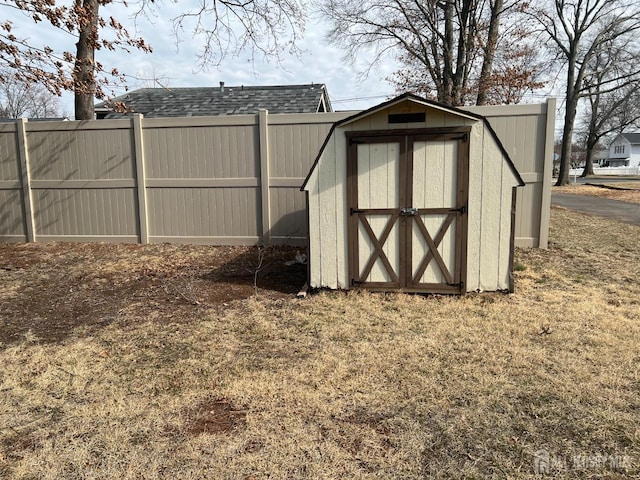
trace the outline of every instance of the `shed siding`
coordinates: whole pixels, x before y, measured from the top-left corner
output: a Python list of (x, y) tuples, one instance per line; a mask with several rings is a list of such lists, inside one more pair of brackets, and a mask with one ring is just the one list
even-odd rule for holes
[[(326, 208), (322, 208), (320, 212), (319, 225), (319, 230), (324, 239), (326, 246), (322, 252), (322, 276), (331, 288), (337, 288), (337, 264), (338, 260), (337, 249), (337, 232), (335, 215), (336, 209)], [(337, 170), (335, 162), (327, 162), (326, 168), (319, 171), (319, 191), (318, 198), (321, 205), (335, 205), (337, 196), (336, 181)]]
[(482, 174), (477, 180), (481, 181), (481, 198), (480, 247), (479, 284), (472, 289), (489, 290), (495, 290), (498, 283), (499, 272), (498, 272), (500, 248), (501, 209), (502, 165), (502, 156), (490, 136), (485, 130), (483, 137), (483, 144), (475, 146), (474, 150), (478, 148), (482, 148)]
[[(318, 178), (320, 176), (316, 173), (309, 182), (307, 195), (308, 195), (309, 236), (309, 247), (308, 258), (310, 273), (310, 287), (319, 288), (323, 286), (322, 277), (322, 246), (320, 242), (320, 210), (318, 198), (319, 197)], [(333, 137), (326, 146), (323, 158), (330, 156), (332, 151), (331, 147), (334, 142)], [(328, 157), (326, 162), (332, 161)], [(325, 286), (330, 287), (330, 285)]]
[(467, 254), (467, 274), (466, 289), (469, 291), (476, 289), (480, 282), (481, 235), (482, 209), (482, 183), (477, 179), (482, 179), (483, 170), (482, 157), (478, 158), (474, 156), (474, 145), (481, 145), (484, 140), (484, 128), (478, 128), (474, 126), (471, 131), (470, 138), (471, 143), (469, 169), (468, 227)]
[(348, 214), (345, 208), (341, 208), (346, 205), (347, 191), (347, 183), (346, 166), (342, 164), (338, 166), (335, 159), (337, 158), (335, 152), (341, 152), (345, 153), (347, 149), (346, 137), (342, 134), (335, 139), (334, 162), (334, 166), (336, 173), (336, 195), (333, 205), (333, 210), (336, 220), (336, 248), (335, 246), (338, 277), (337, 284), (338, 288), (349, 288), (348, 253), (348, 245), (347, 230)]
[(513, 185), (511, 182), (512, 173), (504, 161), (502, 167), (501, 209), (502, 213), (500, 231), (500, 244), (498, 264), (498, 282), (493, 289), (503, 290), (510, 288), (510, 271), (511, 267), (510, 263), (511, 233), (511, 210), (513, 190)]
[[(464, 125), (474, 120), (468, 120), (462, 117), (453, 116), (442, 111), (407, 101), (370, 115), (359, 120), (344, 126), (344, 130), (351, 131), (381, 130), (390, 129), (427, 128), (432, 128)], [(425, 122), (399, 123), (388, 124), (388, 114), (407, 113), (421, 113), (425, 113)]]
[(483, 290), (502, 290), (509, 288), (509, 250), (511, 229), (510, 222), (510, 210), (512, 189), (516, 184), (515, 178), (504, 159), (493, 138), (482, 124), (477, 124), (472, 130), (471, 139), (472, 145), (470, 161), (467, 274), (466, 291)]
[(311, 287), (345, 288), (349, 287), (347, 259), (348, 253), (347, 249), (346, 202), (346, 169), (344, 163), (336, 169), (336, 152), (346, 152), (346, 141), (343, 130), (339, 135), (332, 135), (325, 148), (321, 162), (325, 167), (316, 171), (310, 183), (309, 196), (309, 226), (311, 282)]

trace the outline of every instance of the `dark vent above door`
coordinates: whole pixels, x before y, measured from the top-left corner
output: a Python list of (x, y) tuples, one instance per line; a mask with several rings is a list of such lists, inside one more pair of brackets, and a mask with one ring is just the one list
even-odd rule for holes
[(397, 113), (388, 115), (388, 124), (420, 123), (420, 122), (424, 123), (426, 119), (426, 112), (418, 112), (416, 113)]

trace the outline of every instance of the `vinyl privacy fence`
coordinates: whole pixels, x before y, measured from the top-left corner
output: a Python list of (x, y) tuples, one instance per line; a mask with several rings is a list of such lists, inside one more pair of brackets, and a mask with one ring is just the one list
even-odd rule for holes
[[(74, 122), (28, 122), (24, 119), (0, 125), (0, 241), (97, 241), (146, 243), (173, 242), (219, 245), (285, 244), (302, 245), (306, 243), (307, 223), (305, 194), (298, 190), (333, 123), (354, 113), (274, 115), (262, 110), (258, 115), (149, 119), (136, 115), (129, 119)], [(555, 102), (545, 104), (511, 107), (488, 107), (473, 111), (487, 116), (528, 184), (518, 197), (516, 245), (545, 246), (547, 240)]]

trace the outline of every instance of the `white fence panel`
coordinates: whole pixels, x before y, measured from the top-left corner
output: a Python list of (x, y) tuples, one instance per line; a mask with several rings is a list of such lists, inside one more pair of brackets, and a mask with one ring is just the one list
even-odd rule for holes
[[(640, 175), (640, 166), (636, 167), (594, 167), (594, 175), (613, 176), (618, 176), (616, 175), (624, 176), (631, 175), (629, 176)], [(582, 175), (584, 168), (576, 168), (570, 169), (569, 176), (578, 176)]]

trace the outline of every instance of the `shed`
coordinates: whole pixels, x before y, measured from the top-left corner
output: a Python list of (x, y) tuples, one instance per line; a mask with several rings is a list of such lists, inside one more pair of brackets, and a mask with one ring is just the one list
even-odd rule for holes
[(309, 230), (309, 285), (313, 288), (365, 288), (373, 290), (462, 294), (471, 291), (513, 290), (514, 213), (516, 187), (525, 185), (522, 178), (485, 117), (408, 94), (403, 95), (337, 122), (332, 127), (301, 188), (307, 195)]

